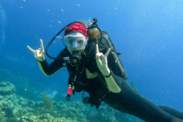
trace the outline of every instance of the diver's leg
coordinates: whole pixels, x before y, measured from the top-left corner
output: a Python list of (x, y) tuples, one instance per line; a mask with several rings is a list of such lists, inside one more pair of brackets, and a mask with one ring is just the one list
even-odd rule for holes
[(159, 107), (163, 110), (172, 115), (178, 118), (183, 119), (183, 113), (172, 108), (165, 106), (157, 106)]
[(147, 122), (183, 122), (183, 120), (181, 120), (175, 117), (164, 111), (160, 108), (149, 101), (145, 98), (138, 94), (128, 85), (126, 81), (119, 77), (115, 76), (113, 76), (114, 79), (118, 84), (121, 88), (121, 89), (120, 93), (110, 93), (109, 96), (103, 101), (105, 102), (114, 108), (123, 112), (131, 114)]

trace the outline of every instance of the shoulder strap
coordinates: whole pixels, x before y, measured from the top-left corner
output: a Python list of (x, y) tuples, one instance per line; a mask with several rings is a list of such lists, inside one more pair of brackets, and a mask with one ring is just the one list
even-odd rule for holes
[(123, 79), (127, 79), (127, 75), (125, 70), (121, 62), (119, 57), (120, 53), (121, 52), (117, 53), (116, 50), (116, 49), (109, 36), (106, 32), (102, 31), (102, 42), (106, 47), (111, 48), (112, 57), (114, 58), (114, 62), (116, 63), (111, 64), (111, 66), (112, 64), (111, 69), (116, 71), (113, 71), (115, 74), (123, 78)]

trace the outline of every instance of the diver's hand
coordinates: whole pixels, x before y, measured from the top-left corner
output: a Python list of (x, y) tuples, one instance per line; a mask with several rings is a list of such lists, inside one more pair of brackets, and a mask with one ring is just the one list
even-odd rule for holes
[(96, 106), (96, 110), (97, 109), (100, 107), (101, 103), (101, 101), (100, 100), (90, 96), (91, 97), (84, 97), (82, 101), (83, 101), (84, 104), (90, 104), (92, 106), (90, 107)]
[(101, 101), (97, 99), (94, 99), (90, 98), (91, 100), (91, 104), (90, 102), (91, 107), (95, 106), (97, 110), (100, 106), (101, 104)]
[(27, 46), (27, 47), (33, 54), (35, 58), (39, 61), (44, 61), (45, 60), (44, 53), (44, 48), (42, 39), (40, 39), (40, 48), (35, 50), (34, 51), (31, 47)]
[(108, 50), (106, 54), (104, 55), (103, 53), (99, 52), (98, 44), (96, 44), (96, 62), (99, 69), (103, 75), (104, 76), (108, 76), (110, 73), (110, 71), (107, 64), (107, 58), (109, 54), (110, 50), (110, 47)]

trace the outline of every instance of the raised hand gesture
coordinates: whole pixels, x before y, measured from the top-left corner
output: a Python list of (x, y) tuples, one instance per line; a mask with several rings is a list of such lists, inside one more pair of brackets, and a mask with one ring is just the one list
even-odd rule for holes
[(110, 52), (110, 47), (108, 50), (105, 55), (103, 53), (99, 52), (99, 48), (97, 43), (96, 45), (96, 62), (99, 69), (103, 75), (104, 76), (108, 76), (110, 73), (110, 71), (107, 64), (107, 58)]
[(35, 50), (34, 51), (31, 47), (27, 46), (27, 47), (33, 54), (35, 58), (39, 61), (44, 61), (45, 60), (44, 53), (44, 48), (42, 39), (40, 39), (40, 48)]

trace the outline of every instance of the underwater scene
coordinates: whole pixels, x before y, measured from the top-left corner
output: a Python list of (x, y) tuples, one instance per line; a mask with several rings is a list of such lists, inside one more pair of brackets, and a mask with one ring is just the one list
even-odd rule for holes
[(0, 0), (0, 122), (183, 122), (183, 28), (183, 0), (177, 0), (94, 0)]

